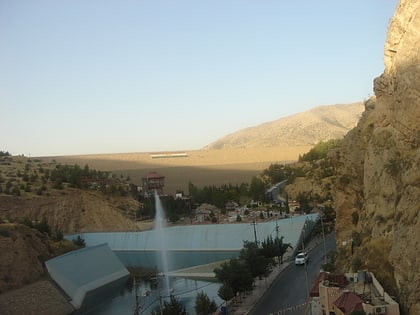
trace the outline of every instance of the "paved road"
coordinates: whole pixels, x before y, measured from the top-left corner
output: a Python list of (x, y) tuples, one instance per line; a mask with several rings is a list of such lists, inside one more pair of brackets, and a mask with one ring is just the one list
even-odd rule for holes
[[(309, 253), (309, 257), (310, 261), (307, 265), (306, 272), (304, 266), (295, 266), (293, 263), (278, 276), (269, 290), (264, 295), (249, 314), (252, 315), (260, 315), (277, 314), (281, 311), (288, 315), (299, 315), (304, 314), (305, 309), (304, 304), (307, 298), (308, 292), (321, 267), (324, 262), (324, 249), (323, 242), (319, 240), (319, 244), (314, 246)], [(330, 234), (326, 239), (326, 248), (327, 252), (335, 249), (335, 234)], [(308, 280), (306, 283), (306, 277)]]

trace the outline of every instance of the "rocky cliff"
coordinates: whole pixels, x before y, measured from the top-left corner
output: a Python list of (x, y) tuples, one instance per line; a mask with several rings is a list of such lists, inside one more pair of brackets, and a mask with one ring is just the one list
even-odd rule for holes
[(415, 0), (401, 0), (389, 25), (384, 56), (385, 69), (382, 75), (374, 80), (375, 97), (365, 102), (365, 111), (357, 127), (347, 134), (338, 150), (331, 155), (337, 169), (337, 181), (335, 197), (335, 203), (337, 214), (337, 245), (339, 257), (338, 263), (344, 271), (363, 269), (372, 270), (390, 293), (395, 295), (400, 303), (403, 313), (412, 315), (420, 313), (420, 221), (418, 217), (420, 208), (420, 36), (420, 2)]

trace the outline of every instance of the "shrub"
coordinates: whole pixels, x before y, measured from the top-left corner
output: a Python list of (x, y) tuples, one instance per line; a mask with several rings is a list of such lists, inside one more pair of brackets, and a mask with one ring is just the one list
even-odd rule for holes
[(344, 185), (348, 185), (351, 181), (350, 177), (347, 175), (342, 175), (341, 177), (340, 175), (339, 182)]
[(352, 216), (352, 221), (353, 225), (357, 225), (359, 220), (359, 216), (357, 211), (354, 211), (351, 216)]
[(217, 306), (214, 300), (210, 300), (210, 299), (206, 293), (202, 291), (197, 294), (195, 302), (195, 310), (197, 315), (205, 315), (212, 314), (217, 310)]
[(351, 262), (351, 267), (352, 265), (353, 272), (357, 272), (357, 271), (361, 270), (362, 264), (362, 262), (360, 258), (358, 257), (354, 257)]
[(86, 246), (85, 241), (79, 234), (75, 240), (74, 238), (72, 242), (76, 245), (81, 247), (85, 247)]
[(9, 230), (4, 228), (0, 228), (0, 235), (4, 237), (10, 237), (10, 235)]

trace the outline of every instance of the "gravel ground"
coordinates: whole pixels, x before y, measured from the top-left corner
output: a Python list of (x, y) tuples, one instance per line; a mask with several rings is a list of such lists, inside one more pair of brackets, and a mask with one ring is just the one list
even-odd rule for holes
[(19, 289), (5, 293), (0, 295), (0, 314), (5, 315), (19, 315), (23, 314), (28, 315), (65, 315), (70, 314), (75, 310), (72, 306), (60, 291), (50, 282), (46, 280), (42, 280)]

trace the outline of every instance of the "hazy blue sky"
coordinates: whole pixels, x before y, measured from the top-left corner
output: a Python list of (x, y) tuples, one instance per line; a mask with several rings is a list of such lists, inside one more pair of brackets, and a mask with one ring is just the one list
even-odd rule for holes
[(137, 0), (50, 0), (0, 0), (0, 149), (11, 153), (37, 156), (99, 153), (164, 151), (198, 149), (232, 132), (307, 110), (316, 106), (360, 101), (372, 95), (372, 80), (383, 72), (383, 49), (388, 25), (398, 0), (303, 0), (299, 1), (241, 0)]

